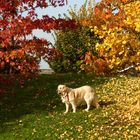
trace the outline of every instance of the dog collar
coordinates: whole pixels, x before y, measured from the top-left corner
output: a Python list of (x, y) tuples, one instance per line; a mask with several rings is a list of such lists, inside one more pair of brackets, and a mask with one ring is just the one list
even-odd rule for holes
[(69, 97), (67, 92), (64, 96), (61, 97), (63, 98), (65, 102), (69, 102)]
[(67, 92), (66, 97), (66, 101), (69, 102), (69, 96)]

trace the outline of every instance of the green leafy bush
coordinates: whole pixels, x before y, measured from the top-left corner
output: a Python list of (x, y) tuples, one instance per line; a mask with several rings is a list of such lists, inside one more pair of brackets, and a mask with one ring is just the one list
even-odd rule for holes
[(57, 39), (55, 43), (55, 47), (57, 52), (57, 55), (51, 60), (50, 65), (52, 69), (56, 72), (77, 72), (81, 71), (81, 66), (84, 62), (84, 59), (85, 53), (89, 51), (94, 53), (96, 55), (95, 49), (94, 48), (95, 44), (97, 41), (97, 36), (95, 36), (93, 32), (92, 34), (89, 27), (84, 27), (79, 24), (77, 24), (77, 29), (73, 30), (68, 30), (64, 32), (65, 31), (59, 31), (55, 33)]

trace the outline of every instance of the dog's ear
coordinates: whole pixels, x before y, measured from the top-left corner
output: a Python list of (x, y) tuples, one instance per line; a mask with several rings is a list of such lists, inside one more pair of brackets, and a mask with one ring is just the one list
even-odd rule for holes
[(64, 84), (63, 91), (63, 92), (68, 93), (69, 92), (69, 88), (65, 85)]

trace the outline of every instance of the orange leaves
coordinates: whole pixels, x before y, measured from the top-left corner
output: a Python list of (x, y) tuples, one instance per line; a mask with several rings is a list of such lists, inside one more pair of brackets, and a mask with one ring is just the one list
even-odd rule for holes
[(125, 3), (129, 0), (121, 0), (122, 3)]
[(87, 19), (82, 19), (81, 21), (80, 19), (80, 24), (84, 26), (90, 26), (91, 25), (91, 21)]
[(95, 22), (97, 27), (101, 27), (102, 25), (106, 25), (111, 28), (115, 27), (116, 26), (121, 26), (119, 27), (123, 26), (124, 12), (121, 7), (122, 3), (121, 0), (103, 0), (97, 5), (96, 6), (94, 10), (94, 21), (92, 22)]
[(100, 58), (95, 61), (95, 65), (97, 70), (96, 70), (98, 74), (102, 74), (106, 73), (107, 69), (107, 65), (106, 61)]
[(85, 60), (86, 64), (90, 64), (94, 59), (94, 58), (91, 52), (87, 52), (85, 55)]
[(11, 59), (14, 59), (17, 55), (17, 51), (15, 51), (13, 50), (10, 55)]
[(105, 52), (104, 48), (100, 48), (99, 52), (99, 56), (102, 57), (104, 56)]
[(114, 14), (111, 12), (113, 12), (111, 8), (110, 8), (103, 10), (102, 7), (98, 6), (96, 6), (94, 10), (94, 16), (98, 17), (99, 15), (100, 19), (102, 16), (103, 19), (101, 20), (108, 20), (110, 18), (112, 18), (110, 17)]
[(87, 72), (93, 72), (99, 75), (101, 75), (105, 73), (107, 69), (107, 64), (105, 60), (100, 58), (95, 57), (97, 56), (92, 56), (94, 55), (90, 52), (87, 52), (85, 55), (85, 66), (84, 63), (81, 67), (81, 69)]

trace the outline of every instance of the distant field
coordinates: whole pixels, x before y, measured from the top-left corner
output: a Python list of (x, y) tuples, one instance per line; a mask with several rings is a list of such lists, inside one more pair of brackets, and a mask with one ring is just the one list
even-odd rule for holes
[(40, 74), (51, 74), (55, 72), (51, 69), (41, 69), (40, 72)]
[[(53, 74), (49, 75), (45, 74), (40, 75), (38, 79), (34, 79), (27, 82), (23, 88), (20, 88), (15, 86), (8, 95), (1, 96), (0, 101), (0, 140), (80, 140), (118, 140), (122, 140), (126, 139), (131, 140), (136, 140), (140, 139), (140, 110), (136, 107), (137, 102), (137, 98), (140, 94), (140, 77), (125, 76), (107, 77), (96, 77), (91, 74), (74, 74)], [(78, 87), (84, 85), (89, 85), (96, 89), (97, 94), (99, 98), (100, 104), (100, 108), (98, 109), (93, 108), (88, 112), (83, 111), (86, 106), (79, 107), (75, 114), (71, 112), (68, 114), (64, 115), (65, 108), (56, 92), (58, 84), (65, 84), (71, 87)]]

